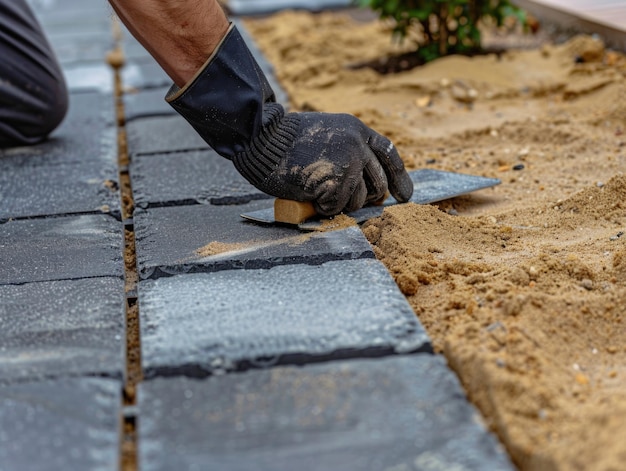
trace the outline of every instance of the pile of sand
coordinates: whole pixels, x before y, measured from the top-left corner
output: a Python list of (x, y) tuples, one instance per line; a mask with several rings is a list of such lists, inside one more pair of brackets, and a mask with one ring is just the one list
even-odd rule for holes
[(565, 43), (472, 58), (448, 57), (407, 72), (382, 76), (369, 69), (353, 69), (354, 64), (405, 51), (390, 41), (388, 26), (379, 22), (359, 23), (341, 14), (287, 13), (247, 23), (291, 98), (293, 108), (352, 113), (395, 142), (408, 168), (427, 167), (501, 178), (501, 186), (430, 206), (408, 204), (387, 209), (382, 217), (364, 224), (364, 232), (408, 299), (434, 342), (459, 376), (471, 398), (521, 469), (620, 469), (626, 461), (626, 420), (626, 217), (626, 123), (626, 59), (605, 49), (601, 41), (581, 35)]

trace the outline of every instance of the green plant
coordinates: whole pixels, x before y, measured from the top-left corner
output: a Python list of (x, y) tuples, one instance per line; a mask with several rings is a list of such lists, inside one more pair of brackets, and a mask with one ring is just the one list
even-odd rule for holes
[(417, 32), (417, 53), (425, 62), (449, 54), (470, 54), (480, 51), (481, 34), (478, 25), (479, 20), (492, 22), (501, 27), (509, 17), (524, 25), (526, 21), (526, 13), (506, 0), (355, 0), (361, 6), (370, 8), (377, 12), (382, 19), (394, 19), (393, 33), (401, 39), (405, 38), (412, 32)]

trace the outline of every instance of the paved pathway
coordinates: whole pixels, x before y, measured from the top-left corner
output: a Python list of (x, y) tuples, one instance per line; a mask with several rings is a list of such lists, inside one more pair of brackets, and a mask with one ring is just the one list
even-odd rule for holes
[(561, 10), (570, 12), (578, 16), (592, 20), (612, 26), (623, 31), (626, 30), (626, 0), (535, 0), (535, 2), (541, 4)]
[(583, 33), (600, 35), (608, 46), (626, 52), (626, 4), (626, 0), (515, 0), (514, 3), (532, 13), (539, 18), (546, 24), (558, 25), (560, 29), (569, 30)]
[[(114, 469), (325, 470), (505, 470), (513, 468), (493, 436), (488, 433), (443, 359), (431, 353), (430, 339), (358, 228), (306, 236), (288, 228), (263, 228), (243, 221), (238, 214), (271, 204), (271, 200), (246, 183), (225, 160), (214, 154), (162, 100), (169, 81), (142, 48), (126, 33), (121, 41), (128, 62), (120, 74), (125, 93), (122, 117), (116, 113), (114, 72), (102, 58), (117, 44), (109, 9), (102, 0), (32, 0), (62, 62), (71, 91), (70, 115), (51, 139), (41, 145), (0, 151), (0, 468), (5, 471)], [(201, 249), (213, 241), (229, 249), (215, 255), (203, 255)], [(132, 186), (135, 209), (128, 210)], [(270, 66), (258, 57), (270, 76)]]

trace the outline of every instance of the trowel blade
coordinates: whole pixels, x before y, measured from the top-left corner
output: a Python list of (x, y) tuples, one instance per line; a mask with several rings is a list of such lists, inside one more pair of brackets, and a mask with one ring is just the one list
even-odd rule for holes
[[(409, 202), (420, 204), (427, 204), (455, 197), (479, 190), (495, 186), (502, 182), (498, 179), (430, 169), (423, 169), (409, 172), (414, 184), (414, 192)], [(382, 205), (368, 206), (347, 214), (359, 223), (364, 222), (371, 218), (380, 216), (385, 208), (399, 203), (390, 195)], [(273, 207), (265, 209), (241, 214), (244, 219), (263, 224), (276, 224)], [(316, 230), (322, 223), (318, 217), (298, 224), (298, 228), (302, 230)]]

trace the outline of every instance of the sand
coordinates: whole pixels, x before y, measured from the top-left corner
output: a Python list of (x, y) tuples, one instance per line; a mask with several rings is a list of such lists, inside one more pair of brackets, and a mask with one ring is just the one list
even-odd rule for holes
[(381, 75), (354, 65), (407, 50), (390, 42), (388, 25), (376, 21), (360, 23), (341, 13), (310, 14), (289, 12), (245, 23), (270, 61), (290, 97), (292, 109), (352, 113), (394, 141), (408, 168), (432, 168), (500, 178), (502, 185), (430, 206), (407, 204), (386, 209), (383, 215), (362, 226), (377, 255), (388, 268), (433, 340), (436, 351), (444, 355), (462, 382), (471, 401), (480, 409), (489, 428), (497, 434), (518, 467), (530, 470), (622, 470), (626, 459), (626, 176), (621, 173), (626, 164), (626, 59), (605, 49), (601, 41), (582, 35), (559, 45), (545, 43), (530, 50), (510, 50), (501, 56), (450, 57), (395, 75)]

